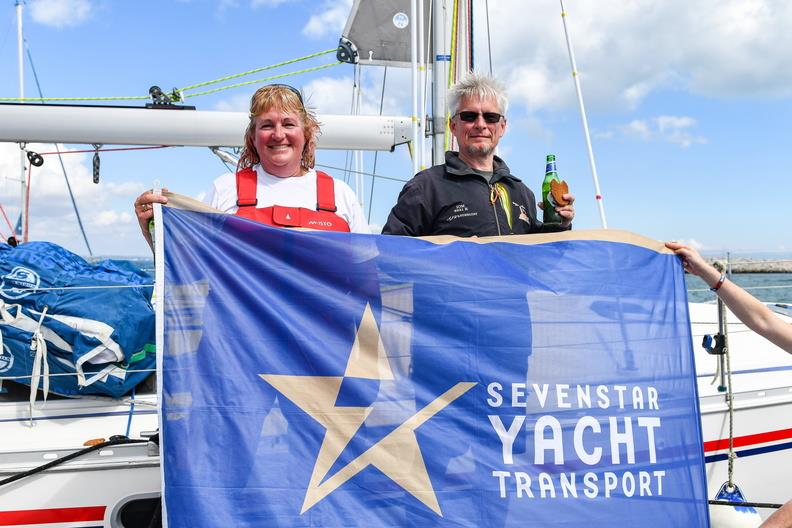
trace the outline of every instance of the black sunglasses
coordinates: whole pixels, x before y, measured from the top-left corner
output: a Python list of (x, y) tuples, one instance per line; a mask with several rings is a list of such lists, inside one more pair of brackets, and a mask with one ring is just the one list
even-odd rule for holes
[(461, 121), (471, 123), (476, 121), (479, 115), (483, 115), (482, 116), (484, 120), (487, 124), (493, 124), (497, 123), (504, 117), (502, 114), (494, 112), (483, 112), (483, 113), (471, 111), (461, 111), (456, 114)]

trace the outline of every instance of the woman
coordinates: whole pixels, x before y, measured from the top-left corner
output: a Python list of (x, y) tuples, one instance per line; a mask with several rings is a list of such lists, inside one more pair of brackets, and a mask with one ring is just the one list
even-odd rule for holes
[[(792, 325), (784, 323), (766, 306), (737, 285), (727, 279), (725, 275), (720, 272), (702, 258), (697, 251), (681, 244), (668, 242), (664, 245), (674, 251), (682, 260), (685, 270), (692, 274), (699, 276), (736, 316), (752, 330), (786, 351), (792, 354)], [(759, 528), (792, 528), (792, 501), (789, 501), (766, 520)]]
[(725, 275), (706, 262), (695, 250), (681, 244), (668, 242), (666, 246), (677, 254), (682, 260), (685, 270), (700, 277), (720, 298), (736, 316), (752, 330), (786, 351), (792, 353), (792, 325), (786, 324), (780, 319), (766, 306), (737, 285), (727, 279)]
[[(206, 200), (213, 208), (279, 227), (305, 227), (325, 230), (370, 233), (362, 210), (350, 186), (314, 169), (316, 144), (319, 126), (316, 116), (305, 108), (300, 93), (291, 86), (276, 84), (263, 87), (256, 91), (251, 100), (249, 124), (245, 132), (245, 146), (241, 155), (237, 173), (224, 175), (215, 180)], [(167, 198), (146, 191), (135, 200), (135, 210), (143, 235), (151, 246), (151, 238), (148, 225), (153, 215), (152, 203), (167, 203)]]

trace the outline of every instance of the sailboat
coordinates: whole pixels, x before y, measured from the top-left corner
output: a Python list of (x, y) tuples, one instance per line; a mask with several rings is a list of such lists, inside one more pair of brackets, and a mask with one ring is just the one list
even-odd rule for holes
[[(51, 399), (29, 411), (27, 391), (6, 382), (7, 393), (0, 394), (0, 526), (146, 526), (157, 510), (161, 487), (160, 459), (156, 435), (158, 424), (156, 391), (152, 385), (119, 400), (97, 397)], [(728, 334), (728, 354), (712, 354), (694, 342), (709, 497), (715, 497), (724, 483), (733, 480), (750, 500), (780, 504), (788, 499), (787, 475), (792, 471), (792, 385), (788, 371), (792, 370), (792, 357), (745, 328), (734, 316), (712, 304), (690, 303), (690, 318), (694, 340), (707, 335)], [(384, 15), (364, 2), (356, 1), (339, 47), (339, 56), (354, 62), (406, 63), (414, 67), (413, 116), (319, 116), (324, 128), (318, 148), (331, 149), (388, 151), (408, 141), (415, 147), (415, 170), (431, 162), (425, 152), (426, 113), (422, 79), (429, 67), (426, 57), (432, 56), (434, 77), (445, 80), (450, 65), (450, 34), (435, 29), (431, 46), (427, 45), (428, 25), (404, 24), (404, 20), (430, 20), (428, 2), (390, 2)], [(120, 108), (0, 104), (0, 141), (135, 145), (174, 145), (208, 147), (238, 147), (248, 116), (231, 112), (176, 111), (165, 108)], [(412, 46), (377, 48), (358, 39), (353, 28), (372, 23), (365, 16), (375, 16), (391, 32), (413, 27)], [(445, 123), (443, 83), (436, 83), (433, 94), (432, 143), (436, 162), (446, 147)], [(447, 16), (436, 1), (433, 7), (436, 19)], [(733, 475), (729, 475), (729, 452), (733, 453)], [(778, 314), (785, 322), (792, 323), (790, 314)], [(379, 51), (399, 51), (391, 56), (380, 56)], [(758, 510), (765, 518), (771, 510)], [(95, 446), (84, 444), (99, 439)]]

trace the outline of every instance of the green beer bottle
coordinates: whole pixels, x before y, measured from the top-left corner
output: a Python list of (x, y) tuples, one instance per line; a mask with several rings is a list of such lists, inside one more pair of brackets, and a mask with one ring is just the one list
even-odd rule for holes
[(548, 224), (560, 224), (563, 219), (555, 210), (556, 204), (551, 194), (551, 181), (560, 182), (556, 167), (555, 155), (549, 153), (546, 158), (546, 167), (545, 176), (542, 185), (543, 217), (543, 223)]

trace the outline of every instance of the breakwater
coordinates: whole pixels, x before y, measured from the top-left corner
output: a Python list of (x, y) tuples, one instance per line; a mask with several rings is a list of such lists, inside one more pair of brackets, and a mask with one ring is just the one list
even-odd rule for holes
[[(731, 271), (734, 273), (792, 273), (792, 260), (757, 259), (743, 258), (730, 258)], [(726, 269), (726, 259), (707, 259), (717, 268), (722, 270)]]

